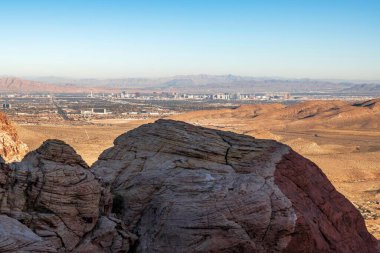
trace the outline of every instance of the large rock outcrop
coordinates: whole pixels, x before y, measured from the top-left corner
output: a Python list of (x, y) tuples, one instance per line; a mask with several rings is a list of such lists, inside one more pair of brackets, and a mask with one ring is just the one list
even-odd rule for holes
[(176, 121), (160, 120), (125, 133), (116, 139), (113, 147), (105, 151), (91, 169), (73, 149), (62, 141), (48, 139), (41, 147), (25, 156), (21, 162), (6, 163), (0, 160), (0, 252), (216, 252), (361, 252), (368, 253), (377, 252), (376, 241), (366, 230), (363, 219), (351, 203), (338, 193), (318, 167), (286, 146), (274, 141), (255, 139), (251, 137), (199, 127)]
[(252, 137), (198, 127), (180, 122), (165, 120), (160, 120), (153, 124), (144, 125), (117, 138), (113, 147), (105, 151), (91, 169), (103, 184), (110, 188), (114, 196), (113, 210), (127, 225), (128, 230), (139, 237), (132, 252), (377, 252), (376, 240), (367, 232), (363, 218), (350, 202), (337, 192), (319, 168), (311, 162), (297, 154), (288, 147), (274, 141), (253, 139)]
[(0, 112), (0, 156), (6, 161), (10, 162), (19, 160), (23, 158), (26, 153), (27, 153), (28, 149), (26, 144), (22, 143), (18, 136), (17, 132), (15, 128), (4, 113)]
[[(61, 141), (55, 140), (48, 140), (40, 148), (28, 154), (22, 161), (10, 164), (0, 163), (0, 213), (5, 214), (22, 223), (30, 229), (29, 234), (34, 234), (33, 239), (38, 242), (38, 238), (42, 238), (42, 240), (59, 252), (69, 252), (80, 248), (82, 252), (102, 252), (106, 250), (121, 249), (125, 250), (129, 248), (129, 242), (134, 238), (124, 228), (120, 221), (111, 217), (107, 217), (112, 198), (107, 190), (102, 188), (80, 156), (69, 146)], [(17, 248), (19, 243), (18, 238), (11, 233), (7, 240), (10, 246)], [(0, 252), (7, 250), (0, 243)], [(21, 239), (28, 242), (30, 236), (25, 234), (26, 238)]]

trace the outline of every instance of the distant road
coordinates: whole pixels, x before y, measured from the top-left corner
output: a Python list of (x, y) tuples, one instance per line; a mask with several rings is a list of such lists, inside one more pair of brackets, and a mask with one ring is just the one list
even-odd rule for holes
[(59, 115), (65, 120), (70, 120), (70, 119), (67, 115), (67, 114), (57, 103), (52, 96), (52, 102), (57, 109)]
[[(272, 131), (272, 133), (285, 136), (289, 136), (298, 137), (302, 135), (305, 136), (311, 137), (316, 140), (320, 139), (337, 140), (355, 143), (359, 142), (363, 142), (367, 144), (380, 144), (380, 140), (378, 138), (380, 134), (379, 132), (369, 131), (351, 131), (343, 130), (339, 131), (339, 130), (334, 131), (327, 129), (328, 130), (320, 129), (313, 129), (315, 130), (297, 131)], [(371, 133), (373, 134), (368, 134), (368, 132)]]

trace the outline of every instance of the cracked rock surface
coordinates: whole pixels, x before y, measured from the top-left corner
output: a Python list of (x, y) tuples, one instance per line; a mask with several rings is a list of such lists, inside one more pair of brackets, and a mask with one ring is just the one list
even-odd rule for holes
[[(115, 248), (128, 249), (129, 233), (124, 231), (125, 237), (119, 236), (116, 222), (102, 215), (107, 215), (104, 207), (108, 204), (105, 200), (110, 193), (101, 186), (80, 156), (68, 145), (61, 141), (55, 140), (50, 140), (43, 143), (41, 147), (27, 155), (22, 161), (9, 164), (0, 163), (0, 213), (5, 214), (27, 226), (31, 230), (26, 233), (18, 233), (22, 238), (13, 237), (12, 232), (7, 240), (11, 245), (0, 244), (0, 252), (6, 251), (7, 247), (20, 247), (20, 241), (27, 241), (34, 235), (33, 240), (41, 239), (54, 248), (56, 252), (70, 252), (80, 247), (84, 253), (86, 249), (98, 249), (103, 253), (103, 248), (110, 249)], [(104, 247), (101, 243), (104, 239), (110, 242)], [(104, 234), (99, 233), (99, 228), (103, 230)], [(19, 225), (16, 229), (24, 229)], [(0, 221), (0, 228), (4, 223)], [(106, 238), (102, 238), (103, 234)], [(90, 252), (97, 252), (92, 250)]]
[(308, 160), (297, 154), (288, 147), (274, 141), (255, 139), (251, 137), (199, 127), (180, 122), (168, 120), (159, 120), (155, 123), (145, 125), (124, 134), (116, 139), (113, 147), (103, 152), (98, 161), (92, 167), (93, 172), (103, 185), (109, 187), (114, 197), (113, 210), (125, 223), (129, 232), (137, 235), (138, 239), (133, 246), (132, 252), (377, 252), (376, 240), (366, 231), (363, 219), (351, 203), (335, 190), (321, 170)]
[(98, 161), (90, 168), (70, 146), (59, 140), (48, 140), (38, 149), (30, 153), (20, 162), (6, 163), (0, 160), (0, 252), (132, 252), (342, 252), (358, 252), (369, 253), (378, 252), (376, 240), (366, 231), (363, 219), (351, 203), (338, 193), (318, 167), (286, 146), (274, 141), (257, 139), (247, 136), (199, 127), (177, 121), (159, 120), (123, 134), (115, 140), (113, 147), (103, 152)]
[(29, 228), (18, 221), (5, 215), (0, 215), (0, 252), (56, 252), (55, 248), (32, 231)]

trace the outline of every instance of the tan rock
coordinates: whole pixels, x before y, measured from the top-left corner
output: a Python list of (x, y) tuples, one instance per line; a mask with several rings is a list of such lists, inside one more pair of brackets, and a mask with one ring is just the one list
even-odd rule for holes
[(17, 132), (15, 128), (11, 123), (4, 113), (0, 112), (0, 155), (4, 160), (9, 162), (14, 161), (18, 161), (22, 159), (27, 152), (28, 148), (26, 144), (22, 143), (18, 136)]

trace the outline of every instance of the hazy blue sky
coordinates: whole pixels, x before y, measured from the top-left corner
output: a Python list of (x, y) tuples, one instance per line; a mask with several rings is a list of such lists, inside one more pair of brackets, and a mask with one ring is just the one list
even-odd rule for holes
[(3, 0), (0, 4), (0, 75), (35, 76), (96, 77), (134, 77), (205, 73), (214, 74), (230, 74), (256, 76), (307, 77), (318, 78), (369, 79), (380, 79), (380, 0), (324, 0), (274, 1), (268, 0), (254, 1), (224, 0), (152, 1), (137, 0), (133, 1), (60, 0), (32, 1)]

